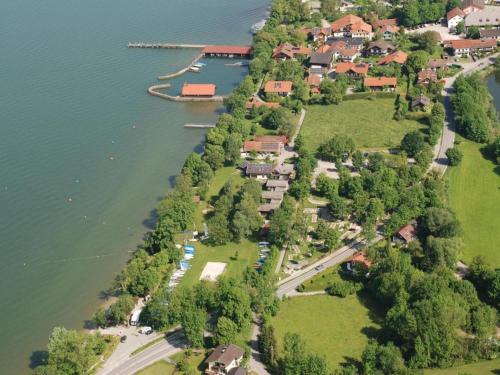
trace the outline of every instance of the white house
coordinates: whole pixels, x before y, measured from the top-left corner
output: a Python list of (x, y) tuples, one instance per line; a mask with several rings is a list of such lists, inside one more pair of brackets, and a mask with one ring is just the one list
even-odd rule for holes
[(237, 346), (232, 344), (228, 345), (219, 345), (214, 351), (204, 362), (209, 366), (204, 373), (208, 375), (221, 375), (241, 373), (242, 374), (246, 374), (246, 370), (240, 367), (243, 359), (244, 350)]
[(450, 31), (454, 31), (459, 23), (464, 21), (465, 15), (465, 14), (460, 8), (456, 7), (451, 10), (447, 13), (447, 22), (448, 28)]

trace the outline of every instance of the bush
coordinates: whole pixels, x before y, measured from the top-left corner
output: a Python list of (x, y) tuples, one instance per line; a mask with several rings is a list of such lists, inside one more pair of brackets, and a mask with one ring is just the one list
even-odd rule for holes
[(326, 289), (328, 294), (339, 297), (344, 298), (361, 290), (362, 286), (360, 283), (355, 283), (347, 281), (341, 280), (337, 280), (332, 282), (328, 288)]
[(446, 155), (448, 158), (450, 166), (457, 166), (461, 161), (463, 157), (463, 154), (459, 149), (455, 148), (451, 148), (446, 151)]

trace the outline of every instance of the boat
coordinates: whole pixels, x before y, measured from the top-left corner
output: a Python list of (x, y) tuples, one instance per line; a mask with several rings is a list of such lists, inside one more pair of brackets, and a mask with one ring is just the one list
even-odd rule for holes
[(205, 66), (206, 66), (206, 64), (200, 63), (197, 63), (193, 64), (193, 67), (200, 69)]
[(266, 19), (262, 19), (262, 20), (253, 25), (250, 30), (252, 34), (256, 34), (258, 32), (263, 29), (267, 21)]
[(227, 63), (223, 65), (225, 66), (240, 67), (244, 66), (248, 66), (249, 64), (249, 62), (241, 61), (233, 63)]
[(199, 67), (191, 66), (189, 69), (189, 71), (194, 72), (200, 72), (200, 68)]

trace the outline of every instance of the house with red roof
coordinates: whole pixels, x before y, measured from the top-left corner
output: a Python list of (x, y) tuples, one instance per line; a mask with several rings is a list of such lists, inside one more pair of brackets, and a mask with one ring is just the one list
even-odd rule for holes
[(396, 63), (401, 65), (405, 63), (408, 57), (408, 56), (405, 52), (401, 51), (397, 51), (381, 58), (378, 62), (378, 65), (387, 65), (392, 63)]
[(384, 25), (377, 31), (381, 33), (385, 41), (386, 40), (392, 40), (397, 33), (398, 33), (400, 29), (398, 26), (394, 25)]
[(351, 62), (342, 62), (337, 64), (335, 68), (335, 74), (345, 74), (350, 77), (358, 78), (368, 75), (369, 65), (364, 63), (358, 63), (358, 64)]
[(311, 53), (311, 48), (307, 47), (299, 46), (295, 46), (289, 43), (284, 43), (273, 50), (272, 58), (276, 60), (281, 60), (294, 59), (298, 56), (308, 57)]
[(264, 87), (264, 92), (267, 94), (277, 94), (281, 96), (289, 96), (292, 92), (292, 82), (290, 81), (267, 81)]
[(401, 228), (394, 234), (393, 238), (393, 242), (398, 243), (405, 245), (407, 245), (411, 242), (417, 239), (417, 232), (415, 226), (411, 223), (409, 223)]
[(496, 48), (497, 44), (495, 39), (460, 39), (458, 40), (453, 40), (449, 41), (444, 45), (450, 47), (455, 55), (467, 55), (472, 53), (481, 52), (492, 52)]
[(338, 37), (371, 38), (373, 34), (372, 26), (368, 24), (361, 18), (357, 16), (349, 14), (335, 21), (331, 24), (331, 28), (333, 36)]
[(216, 90), (216, 84), (195, 84), (185, 83), (182, 88), (181, 96), (186, 97), (214, 97)]
[(464, 21), (465, 15), (465, 13), (460, 8), (456, 7), (452, 9), (447, 13), (447, 22), (448, 28), (450, 31), (454, 31), (459, 23)]
[(430, 83), (434, 83), (438, 82), (438, 78), (437, 74), (434, 70), (430, 69), (423, 69), (417, 73), (417, 84), (420, 84), (427, 85)]
[(210, 45), (203, 48), (202, 52), (205, 57), (217, 57), (240, 58), (250, 58), (252, 54), (252, 46), (248, 45)]
[(397, 26), (397, 20), (396, 18), (393, 18), (389, 19), (385, 19), (373, 21), (371, 24), (372, 24), (374, 30), (376, 31), (381, 28), (385, 26)]
[(315, 27), (310, 30), (308, 34), (311, 39), (315, 42), (324, 43), (328, 37), (332, 35), (332, 30), (330, 27), (326, 27), (320, 28), (322, 27)]
[(320, 93), (320, 86), (322, 79), (322, 75), (316, 74), (309, 74), (305, 79), (306, 82), (310, 88), (311, 93), (315, 94)]
[(397, 85), (397, 77), (366, 77), (363, 82), (363, 86), (368, 90), (373, 91), (394, 91)]

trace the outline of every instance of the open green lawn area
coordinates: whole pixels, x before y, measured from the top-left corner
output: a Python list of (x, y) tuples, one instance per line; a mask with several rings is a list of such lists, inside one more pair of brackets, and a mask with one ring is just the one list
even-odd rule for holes
[(459, 366), (447, 369), (439, 369), (425, 370), (423, 375), (453, 375), (462, 374), (477, 375), (500, 374), (500, 358), (498, 358), (490, 361), (483, 361), (471, 364)]
[(175, 367), (172, 365), (162, 360), (161, 360), (136, 373), (136, 375), (171, 375), (175, 373)]
[(304, 292), (318, 291), (325, 290), (334, 281), (343, 280), (339, 274), (339, 267), (332, 267), (320, 273), (304, 283), (303, 282), (304, 288)]
[(500, 254), (498, 246), (500, 242), (500, 168), (491, 161), (483, 157), (480, 149), (484, 146), (463, 139), (458, 147), (462, 150), (464, 156), (460, 166), (452, 167), (449, 173), (449, 191), (450, 205), (457, 215), (462, 225), (464, 246), (462, 250), (462, 259), (467, 263), (471, 261), (474, 256), (481, 255), (494, 267), (500, 267)]
[(374, 100), (363, 99), (347, 100), (338, 105), (313, 105), (308, 107), (306, 117), (301, 129), (301, 133), (305, 139), (306, 147), (314, 152), (319, 145), (337, 134), (342, 134), (350, 137), (354, 140), (357, 147), (365, 149), (386, 149), (398, 146), (405, 134), (416, 129), (427, 128), (427, 125), (414, 120), (407, 120), (397, 121), (393, 119), (395, 98), (378, 98)]
[(282, 302), (278, 315), (271, 320), (276, 330), (279, 351), (283, 344), (283, 337), (286, 332), (299, 333), (305, 341), (309, 351), (324, 356), (332, 369), (351, 359), (359, 360), (369, 338), (376, 335), (379, 328), (377, 311), (375, 302), (362, 293), (360, 296), (352, 295), (345, 298), (341, 298), (324, 295), (295, 297)]

